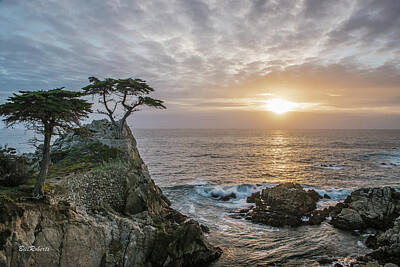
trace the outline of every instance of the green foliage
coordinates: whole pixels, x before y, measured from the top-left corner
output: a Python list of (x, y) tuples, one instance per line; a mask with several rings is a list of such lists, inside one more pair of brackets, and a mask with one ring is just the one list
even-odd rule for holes
[(119, 148), (110, 147), (99, 142), (92, 142), (85, 145), (80, 146), (76, 146), (71, 149), (60, 153), (64, 155), (62, 157), (58, 157), (58, 160), (54, 158), (57, 157), (57, 152), (52, 153), (53, 162), (56, 163), (62, 161), (72, 164), (85, 162), (86, 163), (98, 164), (101, 163), (106, 162), (112, 159), (117, 159), (123, 153)]
[(45, 184), (44, 186), (44, 190), (45, 192), (49, 192), (50, 193), (54, 191), (54, 187), (48, 184)]
[(23, 184), (29, 179), (33, 178), (33, 171), (28, 161), (25, 157), (16, 155), (16, 152), (14, 148), (10, 148), (6, 147), (4, 148), (0, 147), (0, 183), (6, 186), (15, 186)]
[(49, 177), (55, 177), (60, 176), (67, 175), (71, 173), (83, 170), (87, 170), (93, 168), (101, 166), (103, 163), (118, 159), (124, 156), (124, 152), (117, 148), (110, 147), (99, 142), (93, 142), (86, 145), (75, 147), (67, 151), (59, 152), (55, 151), (51, 154), (53, 165), (49, 169)]
[[(9, 202), (13, 202), (18, 199), (22, 197), (25, 197), (31, 195), (26, 191), (30, 191), (33, 187), (33, 185), (24, 185), (25, 188), (22, 188), (18, 186), (12, 187), (6, 187), (0, 186), (0, 200), (5, 200)], [(1, 209), (0, 211), (1, 213)]]
[(79, 136), (83, 138), (87, 138), (90, 137), (93, 132), (96, 132), (93, 130), (86, 128), (88, 127), (81, 126), (83, 127), (77, 127), (72, 129), (72, 133), (73, 131), (74, 135)]
[(9, 202), (14, 202), (14, 201), (9, 195), (4, 192), (0, 193), (0, 199), (1, 199), (5, 200)]
[(75, 124), (79, 124), (80, 118), (87, 117), (91, 110), (91, 104), (86, 101), (78, 98), (84, 95), (83, 93), (64, 90), (60, 88), (50, 90), (46, 91), (42, 90), (38, 91), (20, 91), (19, 94), (13, 94), (5, 104), (0, 105), (0, 115), (5, 117), (3, 120), (8, 128), (17, 123), (24, 123), (27, 127), (40, 133), (44, 134), (43, 155), (37, 182), (33, 192), (34, 196), (40, 198), (44, 193), (44, 184), (50, 161), (50, 144), (52, 135), (58, 130), (70, 129)]
[(54, 127), (68, 128), (74, 123), (79, 123), (79, 121), (82, 117), (86, 117), (91, 111), (91, 104), (84, 100), (78, 98), (84, 95), (79, 92), (67, 91), (62, 88), (59, 88), (46, 91), (42, 90), (38, 91), (20, 91), (19, 94), (13, 94), (13, 96), (8, 98), (8, 102), (0, 106), (0, 115), (6, 117), (3, 120), (8, 127), (20, 122), (27, 124), (37, 130), (43, 130), (43, 126), (50, 124)]
[[(138, 111), (140, 106), (146, 106), (161, 109), (166, 109), (163, 101), (146, 96), (155, 90), (146, 83), (146, 82), (140, 79), (126, 78), (128, 79), (118, 79), (108, 78), (101, 80), (95, 77), (88, 77), (91, 84), (81, 89), (88, 95), (100, 96), (99, 102), (104, 105), (105, 110), (98, 110), (98, 113), (103, 114), (108, 116), (113, 124), (119, 128), (119, 133), (121, 134), (126, 120), (132, 113)], [(118, 109), (119, 106), (124, 112), (118, 119), (115, 113)], [(116, 123), (120, 120), (119, 124)]]

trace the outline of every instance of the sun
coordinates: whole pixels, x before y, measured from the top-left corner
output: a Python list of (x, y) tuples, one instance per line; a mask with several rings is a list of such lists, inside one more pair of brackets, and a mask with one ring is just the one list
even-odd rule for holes
[(277, 114), (282, 114), (287, 112), (292, 111), (297, 107), (298, 107), (298, 104), (284, 99), (278, 98), (274, 98), (266, 101), (266, 103), (264, 107), (267, 110), (273, 112)]

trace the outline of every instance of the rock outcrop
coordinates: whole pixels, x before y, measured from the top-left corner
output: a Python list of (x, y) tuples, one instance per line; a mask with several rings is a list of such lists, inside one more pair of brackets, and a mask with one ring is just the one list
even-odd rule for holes
[(400, 265), (400, 216), (394, 222), (392, 227), (385, 231), (377, 234), (374, 238), (375, 240), (374, 244), (375, 250), (368, 255), (374, 259), (378, 260), (379, 262), (386, 263), (388, 262), (393, 263)]
[(332, 225), (338, 228), (346, 230), (360, 230), (373, 229), (377, 231), (377, 234), (369, 237), (366, 243), (367, 246), (373, 248), (373, 252), (367, 255), (360, 257), (354, 266), (363, 266), (369, 262), (376, 262), (382, 264), (386, 264), (391, 263), (400, 264), (400, 192), (393, 188), (387, 186), (382, 188), (365, 188), (359, 189), (351, 193), (346, 199), (344, 203), (340, 203), (340, 208), (336, 215), (332, 216)]
[(263, 189), (261, 193), (255, 193), (247, 199), (247, 202), (253, 202), (257, 205), (245, 214), (245, 217), (253, 222), (266, 224), (272, 226), (298, 226), (310, 223), (310, 217), (313, 217), (313, 212), (316, 208), (316, 203), (322, 198), (318, 193), (313, 190), (305, 191), (299, 184), (291, 183), (284, 183), (272, 188)]
[(217, 259), (222, 253), (221, 249), (208, 244), (199, 223), (172, 209), (169, 201), (150, 177), (149, 173), (136, 148), (136, 142), (129, 128), (124, 128), (123, 139), (115, 140), (116, 132), (111, 124), (103, 120), (95, 121), (84, 129), (82, 133), (71, 133), (58, 139), (52, 147), (54, 164), (50, 169), (48, 184), (48, 196), (43, 200), (31, 199), (28, 194), (12, 201), (0, 200), (0, 266), (102, 266), (192, 266), (202, 264)]
[(400, 214), (400, 192), (398, 192), (393, 188), (385, 187), (383, 188), (365, 188), (359, 189), (351, 193), (346, 199), (340, 213), (332, 217), (332, 223), (335, 227), (346, 230), (361, 230), (369, 228), (372, 228), (380, 230), (385, 230), (393, 226), (394, 221)]

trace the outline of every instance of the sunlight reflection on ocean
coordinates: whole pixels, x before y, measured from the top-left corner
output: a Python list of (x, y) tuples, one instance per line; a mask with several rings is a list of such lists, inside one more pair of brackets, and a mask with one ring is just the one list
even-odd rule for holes
[[(306, 226), (295, 229), (291, 228), (274, 228), (228, 217), (230, 211), (248, 206), (245, 200), (252, 192), (284, 182), (290, 181), (299, 183), (306, 187), (315, 189), (321, 194), (327, 194), (333, 199), (320, 201), (317, 206), (323, 207), (344, 199), (353, 189), (365, 186), (399, 186), (400, 170), (400, 130), (394, 130), (155, 130), (134, 130), (142, 157), (149, 167), (152, 177), (171, 200), (173, 207), (210, 227), (209, 240), (224, 249), (224, 255), (212, 266), (240, 266), (269, 265), (320, 266), (315, 259), (327, 256), (338, 258), (344, 263), (356, 255), (363, 254), (369, 251), (363, 244), (366, 238), (357, 233), (351, 234), (335, 229), (325, 221), (321, 226)], [(233, 192), (237, 195), (236, 199), (225, 202), (217, 200), (212, 195), (224, 196)]]

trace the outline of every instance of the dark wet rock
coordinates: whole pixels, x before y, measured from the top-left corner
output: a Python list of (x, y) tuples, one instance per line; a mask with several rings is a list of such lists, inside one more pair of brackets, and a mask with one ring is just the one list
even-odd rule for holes
[(326, 256), (321, 256), (323, 257), (319, 257), (316, 259), (318, 263), (323, 264), (329, 264), (337, 260), (338, 259)]
[(332, 224), (339, 229), (348, 230), (364, 229), (365, 225), (361, 216), (356, 210), (348, 208), (343, 208), (341, 212), (336, 216), (332, 218)]
[(229, 216), (232, 218), (239, 219), (245, 218), (249, 212), (250, 211), (252, 210), (254, 206), (250, 206), (252, 207), (236, 210), (232, 210), (229, 212)]
[(236, 198), (236, 194), (232, 192), (231, 194), (221, 197), (220, 200), (224, 201), (228, 201), (228, 200)]
[(335, 227), (346, 230), (360, 230), (370, 228), (381, 230), (385, 230), (389, 228), (393, 225), (394, 219), (400, 215), (400, 198), (398, 193), (393, 188), (387, 187), (382, 188), (365, 188), (359, 189), (351, 193), (351, 195), (346, 198), (344, 205), (342, 205), (341, 212), (332, 217), (332, 223)]
[(377, 260), (381, 263), (394, 263), (400, 265), (400, 216), (394, 222), (393, 226), (384, 232), (378, 233), (375, 237), (375, 242), (374, 246), (376, 249), (371, 253), (367, 255)]
[(251, 206), (251, 207), (238, 210), (239, 213), (245, 213), (249, 212), (253, 207), (254, 209), (254, 206)]
[(344, 203), (338, 203), (337, 205), (328, 207), (329, 214), (333, 217), (338, 215), (342, 210), (344, 208), (348, 207), (348, 205)]
[(358, 261), (350, 263), (350, 267), (381, 267), (381, 265), (376, 261), (370, 260), (372, 261), (365, 260), (367, 261)]
[(248, 197), (247, 196), (246, 202), (249, 203), (255, 203), (256, 199), (260, 198), (260, 192), (258, 191), (259, 192), (252, 193), (252, 195)]
[(324, 194), (323, 197), (325, 199), (331, 199), (331, 198), (328, 194)]
[(315, 210), (312, 212), (308, 222), (311, 225), (318, 225), (322, 223), (329, 215), (329, 211), (328, 209), (325, 209), (321, 210)]
[(316, 202), (317, 202), (321, 199), (323, 198), (313, 189), (312, 189), (307, 192), (310, 197)]
[(394, 263), (382, 263), (374, 259), (370, 256), (360, 256), (358, 257), (357, 257), (356, 261), (351, 262), (350, 265), (352, 267), (398, 267), (400, 266)]
[(210, 231), (209, 227), (205, 225), (201, 224), (200, 223), (201, 230), (202, 228), (203, 233), (209, 233)]
[[(254, 194), (248, 198), (247, 202), (255, 202), (256, 206), (246, 214), (246, 219), (252, 220), (253, 222), (266, 224), (273, 226), (299, 226), (304, 224), (308, 224), (309, 219), (303, 219), (310, 217), (316, 208), (316, 204), (321, 197), (318, 193), (313, 190), (305, 191), (299, 184), (293, 183), (284, 183), (272, 188), (263, 189), (260, 194)], [(316, 218), (313, 222), (317, 223), (318, 219)]]
[(369, 266), (392, 263), (400, 265), (400, 195), (397, 189), (389, 187), (381, 188), (365, 188), (359, 189), (351, 193), (343, 203), (336, 205), (336, 210), (331, 222), (335, 227), (346, 230), (359, 230), (374, 229), (378, 234), (367, 237), (366, 245), (374, 250), (370, 253), (364, 256), (359, 257), (353, 266)]
[(368, 236), (365, 242), (365, 245), (370, 248), (375, 249), (379, 248), (378, 247), (377, 239), (376, 235), (372, 235)]

